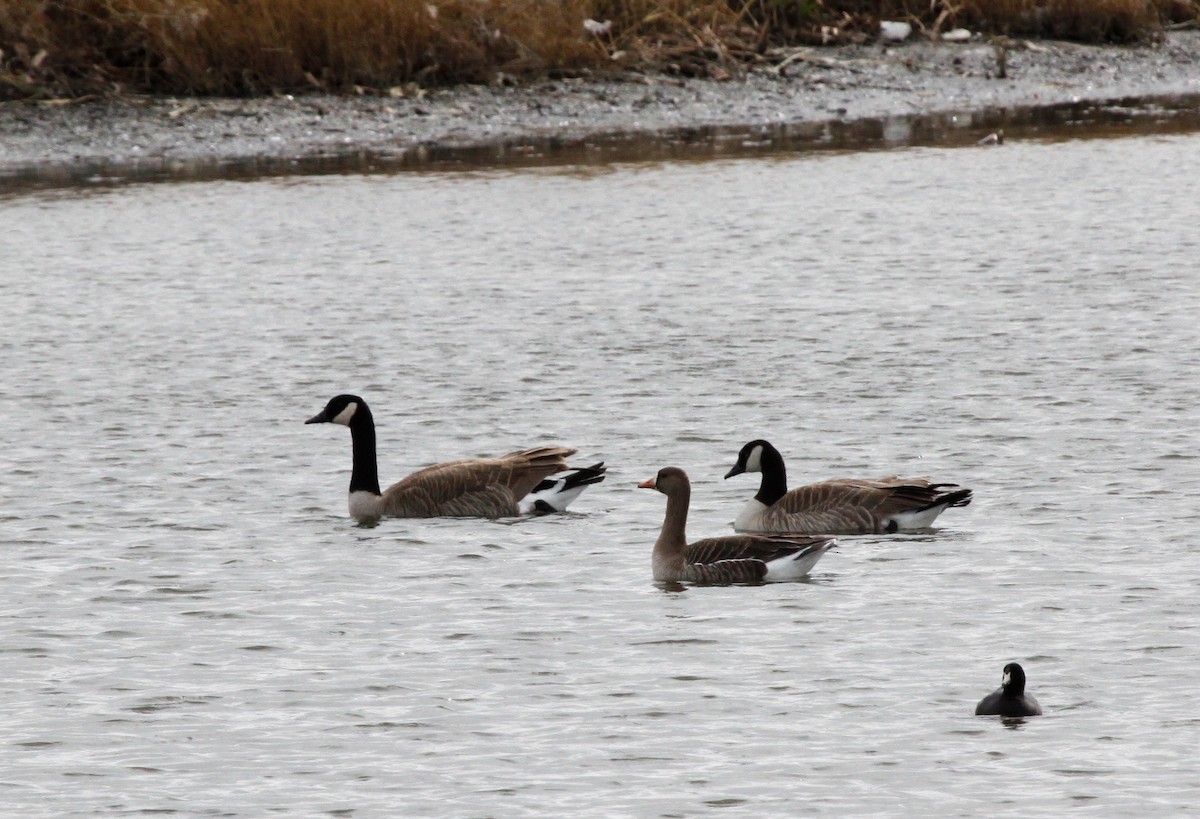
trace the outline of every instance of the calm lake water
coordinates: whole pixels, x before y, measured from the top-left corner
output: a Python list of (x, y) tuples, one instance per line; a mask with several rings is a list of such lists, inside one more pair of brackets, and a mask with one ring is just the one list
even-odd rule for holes
[[(146, 185), (19, 195), (0, 202), (0, 432), (0, 627), (4, 711), (0, 790), (5, 815), (661, 816), (1178, 815), (1200, 811), (1198, 675), (1200, 671), (1200, 467), (1196, 438), (1200, 387), (1200, 203), (1194, 173), (1198, 134), (702, 162)], [(665, 499), (635, 486), (666, 464), (686, 468), (694, 481), (691, 536), (722, 534), (756, 486), (754, 475), (722, 481), (741, 444), (759, 436), (777, 444), (795, 482), (845, 475), (924, 474), (974, 487), (975, 504), (947, 512), (930, 533), (842, 538), (808, 582), (732, 588), (663, 588), (650, 580), (650, 557)], [(562, 441), (581, 449), (576, 462), (608, 461), (610, 476), (563, 516), (524, 521), (400, 520), (359, 528), (345, 512), (351, 446), (345, 429), (303, 425), (335, 392), (361, 392), (376, 412), (384, 483), (433, 461)], [(1047, 715), (1010, 727), (971, 712), (1011, 660), (1022, 662)]]

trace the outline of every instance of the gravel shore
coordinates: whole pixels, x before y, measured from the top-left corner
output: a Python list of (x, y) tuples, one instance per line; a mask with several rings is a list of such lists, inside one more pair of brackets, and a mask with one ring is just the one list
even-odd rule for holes
[(510, 86), (410, 90), (402, 96), (291, 95), (248, 99), (147, 97), (51, 103), (0, 102), (0, 179), (69, 176), (88, 171), (195, 165), (219, 166), (240, 161), (284, 161), (347, 157), (367, 153), (398, 157), (416, 150), (468, 148), (645, 135), (712, 126), (762, 127), (953, 112), (972, 112), (1073, 102), (1200, 94), (1200, 30), (1169, 33), (1160, 44), (1133, 47), (1084, 45), (1052, 41), (1013, 41), (1005, 51), (1005, 77), (999, 77), (996, 47), (978, 38), (961, 44), (912, 40), (900, 44), (798, 49), (780, 57), (772, 67), (757, 67), (723, 81), (634, 74), (617, 79), (565, 79)]

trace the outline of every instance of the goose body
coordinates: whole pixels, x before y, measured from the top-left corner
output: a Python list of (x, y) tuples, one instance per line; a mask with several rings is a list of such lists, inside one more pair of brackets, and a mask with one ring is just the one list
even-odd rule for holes
[(515, 452), (496, 458), (462, 459), (423, 467), (381, 492), (378, 477), (375, 427), (371, 410), (361, 397), (342, 394), (331, 399), (323, 410), (305, 423), (338, 423), (351, 428), (353, 461), (349, 492), (349, 513), (362, 523), (384, 517), (434, 517), (451, 516), (497, 518), (525, 514), (563, 511), (589, 485), (602, 481), (606, 475), (603, 462), (580, 468), (569, 467), (565, 459), (577, 451), (570, 447), (546, 446)]
[(973, 491), (948, 483), (935, 483), (925, 478), (837, 479), (805, 485), (789, 491), (783, 459), (779, 452), (766, 440), (755, 440), (743, 446), (733, 468), (725, 475), (726, 479), (745, 472), (760, 472), (762, 476), (759, 492), (743, 507), (734, 522), (734, 530), (749, 532), (827, 532), (835, 534), (869, 534), (928, 528), (946, 508), (969, 505)]
[(708, 584), (755, 583), (797, 580), (807, 575), (823, 555), (837, 543), (835, 539), (826, 535), (760, 534), (733, 535), (704, 539), (688, 544), (685, 530), (690, 497), (690, 482), (685, 472), (675, 466), (659, 470), (656, 476), (639, 484), (640, 488), (655, 489), (667, 496), (667, 507), (663, 526), (654, 547), (652, 560), (653, 576), (656, 581), (679, 581)]
[(1042, 711), (1040, 705), (1032, 695), (1025, 693), (1026, 679), (1025, 672), (1019, 663), (1009, 663), (1003, 668), (1002, 687), (981, 699), (975, 710), (975, 715), (987, 715), (1007, 717), (1021, 717), (1041, 715)]

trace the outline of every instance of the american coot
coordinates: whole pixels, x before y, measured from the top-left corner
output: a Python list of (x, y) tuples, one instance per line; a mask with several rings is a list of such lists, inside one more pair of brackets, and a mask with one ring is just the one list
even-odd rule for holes
[(1025, 693), (1026, 677), (1023, 668), (1017, 663), (1008, 663), (1003, 670), (1002, 686), (981, 700), (975, 710), (975, 715), (991, 715), (1007, 717), (1024, 717), (1042, 714), (1042, 709), (1034, 697)]

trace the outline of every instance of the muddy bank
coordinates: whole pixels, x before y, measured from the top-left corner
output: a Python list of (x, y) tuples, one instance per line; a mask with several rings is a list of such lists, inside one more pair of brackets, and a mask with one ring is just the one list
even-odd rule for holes
[(0, 104), (0, 185), (11, 187), (46, 180), (67, 181), (97, 175), (191, 174), (248, 162), (274, 168), (325, 160), (409, 160), (455, 149), (534, 150), (556, 145), (729, 126), (768, 129), (955, 112), (981, 112), (1083, 101), (1200, 94), (1200, 31), (1171, 32), (1161, 44), (1140, 47), (1094, 46), (1045, 41), (1018, 41), (1005, 50), (1005, 77), (998, 76), (997, 51), (988, 42), (944, 43), (913, 41), (891, 46), (871, 45), (795, 50), (770, 68), (757, 68), (723, 81), (632, 75), (616, 79), (571, 79), (535, 82), (521, 87), (469, 87), (423, 91), (413, 88), (403, 97), (311, 95), (247, 99), (163, 98)]

